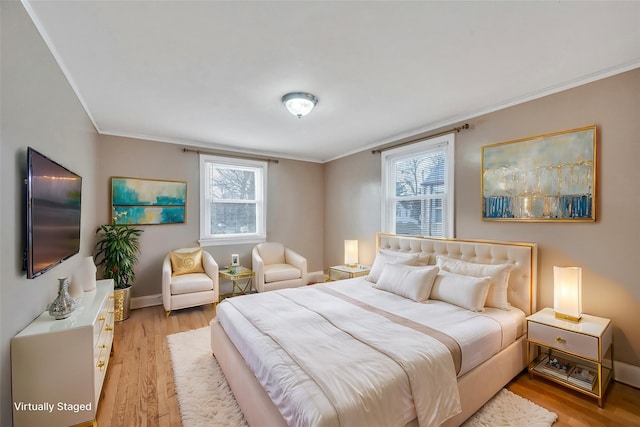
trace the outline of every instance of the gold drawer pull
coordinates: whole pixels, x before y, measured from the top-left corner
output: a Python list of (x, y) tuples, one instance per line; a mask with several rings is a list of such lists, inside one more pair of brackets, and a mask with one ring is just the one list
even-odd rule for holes
[(105, 330), (108, 331), (112, 331), (113, 329), (113, 327), (109, 326), (105, 327)]
[(555, 341), (559, 344), (563, 344), (566, 343), (566, 340), (561, 337), (556, 337)]
[(102, 371), (105, 365), (105, 362), (101, 360), (100, 360), (97, 365), (98, 368)]
[(107, 348), (107, 345), (103, 344), (98, 347), (104, 349)]
[(104, 316), (100, 316), (98, 319), (98, 321), (103, 321), (107, 318)]

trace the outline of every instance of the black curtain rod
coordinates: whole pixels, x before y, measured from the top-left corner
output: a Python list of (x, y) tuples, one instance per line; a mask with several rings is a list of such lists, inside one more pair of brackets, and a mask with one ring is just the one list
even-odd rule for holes
[(259, 157), (245, 156), (234, 154), (229, 154), (225, 152), (208, 151), (196, 150), (187, 148), (183, 148), (183, 152), (191, 152), (199, 154), (208, 154), (234, 158), (247, 160), (251, 160), (266, 161), (270, 163), (279, 163), (279, 160), (270, 158), (263, 157)]
[(378, 154), (388, 150), (411, 144), (425, 140), (431, 138), (455, 132), (457, 133), (463, 130), (469, 129), (469, 124), (465, 123), (464, 125), (457, 127), (444, 131), (429, 135), (417, 137), (413, 139), (395, 144), (385, 146), (378, 148), (372, 150), (372, 154)]

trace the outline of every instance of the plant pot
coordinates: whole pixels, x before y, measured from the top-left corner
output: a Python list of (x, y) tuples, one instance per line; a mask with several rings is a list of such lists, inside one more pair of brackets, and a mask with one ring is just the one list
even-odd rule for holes
[(115, 321), (121, 321), (125, 320), (129, 317), (130, 307), (130, 296), (131, 286), (121, 289), (117, 287), (114, 291), (114, 317)]

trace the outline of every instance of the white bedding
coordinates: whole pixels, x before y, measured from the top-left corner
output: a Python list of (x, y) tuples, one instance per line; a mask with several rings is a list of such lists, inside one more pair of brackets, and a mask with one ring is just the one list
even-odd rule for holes
[(510, 311), (489, 309), (484, 313), (475, 313), (438, 301), (421, 304), (390, 293), (374, 289), (363, 278), (358, 278), (298, 289), (278, 291), (229, 299), (220, 304), (217, 312), (220, 323), (290, 426), (333, 426), (338, 425), (403, 426), (417, 416), (421, 426), (437, 425), (460, 411), (454, 364), (447, 348), (438, 341), (412, 328), (400, 325), (374, 312), (356, 306), (343, 299), (322, 291), (322, 287), (359, 300), (368, 305), (441, 331), (457, 340), (462, 351), (461, 375), (507, 346), (523, 332), (524, 314), (515, 308)]

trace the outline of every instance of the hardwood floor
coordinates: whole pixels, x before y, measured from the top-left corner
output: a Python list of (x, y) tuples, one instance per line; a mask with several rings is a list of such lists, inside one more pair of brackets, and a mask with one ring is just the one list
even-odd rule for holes
[[(115, 350), (109, 364), (98, 412), (97, 422), (99, 427), (118, 426), (181, 426), (179, 408), (173, 381), (173, 374), (166, 336), (175, 333), (207, 326), (215, 314), (213, 305), (175, 311), (167, 318), (161, 306), (133, 310), (128, 320), (116, 324), (114, 345)], [(539, 378), (531, 379), (524, 372), (508, 385), (508, 389), (558, 414), (558, 420), (553, 427), (570, 427), (595, 426), (620, 427), (640, 426), (640, 390), (615, 382), (609, 388), (603, 408), (599, 408), (596, 400)]]

